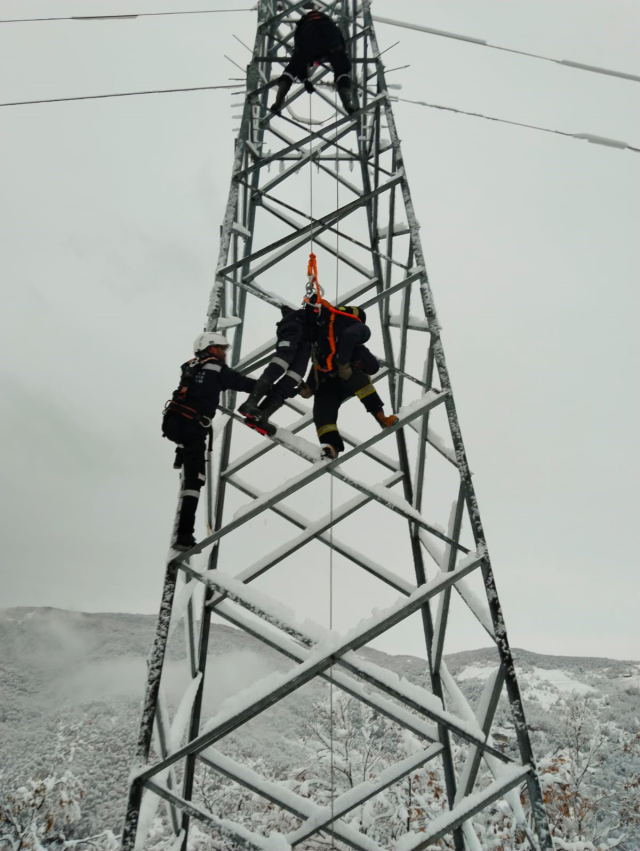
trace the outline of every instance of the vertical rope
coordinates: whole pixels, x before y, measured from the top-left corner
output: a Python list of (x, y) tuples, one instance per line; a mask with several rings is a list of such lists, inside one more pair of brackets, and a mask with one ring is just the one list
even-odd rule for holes
[[(310, 214), (312, 222), (312, 228), (313, 228), (313, 179), (312, 168), (313, 170), (312, 161), (312, 141), (310, 138), (309, 143), (309, 185), (310, 207)], [(309, 126), (311, 131), (312, 125), (312, 94), (309, 92)], [(314, 231), (312, 229), (310, 233), (310, 253), (313, 253), (314, 243)]]
[[(334, 477), (330, 475), (330, 547), (329, 570), (329, 629), (333, 630), (333, 523), (334, 501)], [(330, 668), (329, 674), (330, 692), (330, 732), (331, 754), (330, 758), (331, 786), (331, 816), (333, 822), (334, 814), (335, 788), (334, 765), (334, 741), (333, 718), (333, 691), (334, 687), (333, 676), (333, 668)], [(338, 306), (339, 292), (339, 222), (336, 226), (336, 254), (334, 306)], [(337, 179), (338, 171), (338, 148), (336, 144), (335, 153), (336, 193), (336, 209), (339, 209), (339, 183)], [(337, 90), (334, 94), (334, 107), (337, 114)], [(332, 834), (332, 849), (335, 849), (335, 838)]]

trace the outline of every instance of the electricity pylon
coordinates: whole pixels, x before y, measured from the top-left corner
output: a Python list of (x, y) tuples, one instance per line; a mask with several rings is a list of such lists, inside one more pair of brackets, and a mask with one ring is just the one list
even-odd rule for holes
[[(321, 461), (309, 403), (291, 399), (273, 439), (260, 438), (243, 427), (229, 393), (216, 418), (215, 442), (208, 456), (207, 534), (189, 553), (171, 554), (166, 573), (123, 832), (123, 849), (144, 846), (143, 828), (159, 799), (164, 799), (177, 847), (186, 848), (190, 823), (196, 818), (235, 846), (263, 850), (272, 841), (233, 822), (232, 813), (208, 811), (193, 792), (196, 769), (218, 772), (297, 818), (299, 827), (283, 837), (291, 848), (320, 833), (356, 850), (378, 846), (344, 818), (372, 796), (371, 783), (324, 808), (258, 776), (215, 745), (312, 680), (325, 680), (420, 738), (425, 749), (396, 765), (374, 789), (375, 795), (431, 760), (440, 760), (447, 792), (442, 814), (422, 830), (403, 838), (403, 850), (422, 851), (448, 835), (456, 849), (480, 849), (472, 818), (503, 798), (532, 848), (553, 849), (513, 661), (460, 427), (389, 93), (368, 0), (317, 0), (316, 7), (330, 13), (342, 28), (352, 62), (357, 112), (348, 116), (338, 105), (323, 64), (314, 69), (314, 96), (294, 85), (281, 117), (268, 112), (269, 91), (290, 54), (303, 0), (258, 0), (258, 24), (235, 149), (231, 186), (221, 231), (220, 255), (205, 328), (226, 331), (231, 343), (230, 364), (247, 373), (258, 371), (271, 357), (274, 323), (283, 304), (300, 305), (310, 245), (316, 254), (326, 298), (365, 309), (381, 371), (372, 379), (384, 385), (400, 421), (380, 432), (354, 399), (340, 413), (347, 450), (334, 461)], [(205, 682), (212, 616), (216, 615), (257, 639), (292, 662), (288, 673), (254, 684), (203, 724)], [(495, 666), (474, 709), (470, 706), (444, 662), (445, 639), (466, 614), (495, 648)], [(356, 651), (414, 618), (425, 645), (425, 688), (420, 688), (361, 658)], [(296, 588), (296, 576), (313, 585), (319, 550), (337, 559), (335, 602), (342, 612), (341, 636), (284, 609), (283, 603), (314, 613), (313, 599)], [(166, 650), (173, 628), (184, 618), (189, 685), (171, 723), (161, 687)], [(498, 747), (491, 736), (499, 710), (502, 735), (509, 718), (511, 751)], [(533, 819), (527, 823), (519, 792), (528, 795)], [(261, 548), (260, 558), (246, 561), (251, 539)], [(336, 525), (351, 531), (348, 545), (333, 532)], [(386, 608), (371, 613), (372, 603), (386, 594)], [(351, 580), (348, 607), (339, 585)], [(333, 506), (333, 489), (351, 498)], [(329, 507), (322, 483), (332, 482)]]

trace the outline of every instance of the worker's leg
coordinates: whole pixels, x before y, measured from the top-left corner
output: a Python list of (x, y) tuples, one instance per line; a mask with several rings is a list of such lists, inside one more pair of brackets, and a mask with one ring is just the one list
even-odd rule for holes
[(206, 431), (202, 428), (202, 436), (190, 440), (185, 438), (184, 447), (182, 451), (183, 463), (183, 487), (180, 494), (180, 506), (176, 534), (176, 545), (182, 548), (187, 548), (195, 544), (194, 534), (196, 513), (201, 489), (205, 481), (205, 461)]
[(398, 418), (392, 414), (387, 417), (384, 413), (384, 403), (371, 382), (370, 378), (364, 371), (357, 368), (353, 368), (351, 376), (346, 380), (339, 380), (345, 391), (357, 397), (361, 402), (367, 411), (373, 415), (381, 428), (388, 428), (396, 422)]
[(323, 449), (323, 454), (337, 457), (338, 453), (344, 451), (345, 447), (337, 426), (338, 411), (343, 397), (339, 381), (336, 376), (322, 379), (314, 398), (313, 415), (318, 437)]

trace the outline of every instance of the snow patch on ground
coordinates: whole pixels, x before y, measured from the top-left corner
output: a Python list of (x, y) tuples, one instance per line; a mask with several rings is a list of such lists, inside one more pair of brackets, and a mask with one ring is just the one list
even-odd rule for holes
[(571, 678), (566, 672), (559, 670), (544, 669), (535, 667), (534, 672), (537, 678), (551, 684), (559, 691), (565, 693), (569, 693), (586, 694), (595, 691), (593, 687), (582, 682)]
[(495, 666), (482, 667), (472, 666), (467, 666), (461, 673), (456, 676), (456, 681), (463, 681), (473, 679), (479, 679), (486, 680), (495, 669)]

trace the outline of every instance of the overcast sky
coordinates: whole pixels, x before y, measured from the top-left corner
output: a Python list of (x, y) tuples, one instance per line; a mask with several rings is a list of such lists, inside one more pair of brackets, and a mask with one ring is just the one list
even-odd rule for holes
[[(228, 190), (237, 99), (222, 91), (0, 108), (0, 249), (4, 294), (2, 316), (2, 606), (45, 605), (89, 611), (156, 612), (177, 485), (170, 446), (160, 438), (160, 412), (203, 321), (217, 257), (218, 230)], [(395, 110), (461, 420), (512, 645), (546, 653), (640, 658), (638, 559), (633, 544), (638, 525), (638, 226), (640, 222), (640, 154), (399, 103)], [(222, 54), (244, 66), (249, 54), (232, 36), (253, 43), (255, 12), (99, 22), (0, 24), (0, 101), (222, 84), (239, 73)], [(379, 24), (380, 47), (402, 42), (385, 56), (388, 68), (411, 63), (388, 78), (403, 85), (402, 96), (570, 132), (598, 134), (640, 146), (639, 84)], [(457, 1), (376, 0), (373, 13), (486, 39), (493, 44), (639, 74), (640, 9), (626, 0)], [(0, 0), (0, 18), (87, 13), (87, 2)], [(173, 9), (169, 2), (91, 0), (91, 14)], [(384, 647), (394, 652), (421, 652), (408, 634)], [(462, 631), (447, 651), (487, 643)], [(382, 560), (389, 551), (374, 525), (367, 532)], [(256, 529), (255, 553), (263, 553), (271, 522)], [(188, 8), (224, 8), (245, 3), (196, 0)], [(349, 596), (336, 613), (339, 627), (348, 625)], [(302, 591), (301, 608), (314, 610)]]

